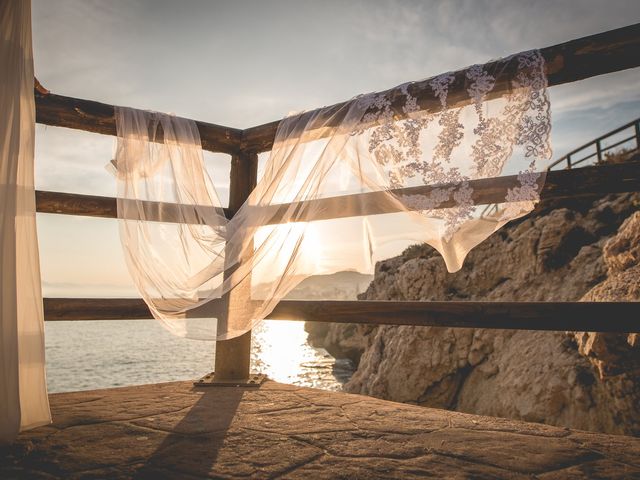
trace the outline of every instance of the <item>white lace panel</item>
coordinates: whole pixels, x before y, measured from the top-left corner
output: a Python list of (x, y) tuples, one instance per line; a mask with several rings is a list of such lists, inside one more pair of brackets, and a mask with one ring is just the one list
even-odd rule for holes
[[(368, 112), (363, 117), (363, 124), (376, 123), (374, 128), (356, 129), (355, 134), (365, 136), (370, 154), (383, 171), (390, 189), (399, 189), (421, 185), (448, 185), (425, 194), (399, 194), (400, 200), (410, 209), (417, 210), (430, 220), (439, 237), (428, 241), (443, 254), (451, 272), (459, 269), (466, 254), (464, 250), (454, 258), (447, 254), (446, 245), (456, 241), (455, 236), (468, 222), (480, 219), (487, 205), (476, 205), (469, 181), (517, 174), (517, 180), (493, 209), (493, 220), (501, 224), (530, 212), (538, 200), (544, 173), (551, 156), (550, 139), (550, 111), (543, 57), (537, 50), (515, 55), (506, 60), (518, 64), (510, 81), (510, 94), (491, 100), (485, 100), (495, 87), (497, 78), (482, 65), (474, 65), (466, 70), (467, 87), (470, 103), (466, 105), (458, 99), (455, 105), (448, 105), (448, 89), (455, 79), (454, 73), (445, 73), (427, 81), (441, 105), (440, 111), (426, 113), (419, 110), (416, 98), (409, 93), (409, 83), (400, 87), (405, 100), (402, 110), (409, 118), (396, 121), (390, 99), (383, 93), (364, 96), (359, 99)], [(455, 207), (439, 208), (452, 201)]]
[[(118, 147), (115, 161), (120, 188), (119, 215), (122, 219), (121, 236), (131, 274), (154, 315), (176, 334), (203, 339), (227, 339), (244, 333), (269, 314), (277, 303), (308, 277), (346, 272), (372, 273), (376, 261), (396, 255), (411, 244), (427, 242), (440, 252), (449, 271), (460, 269), (468, 252), (502, 225), (531, 211), (538, 200), (550, 154), (550, 121), (544, 62), (539, 52), (531, 50), (488, 65), (475, 65), (461, 72), (443, 74), (425, 81), (405, 84), (394, 90), (360, 96), (342, 105), (291, 116), (281, 121), (264, 175), (244, 205), (229, 222), (223, 216), (213, 184), (204, 167), (197, 129), (193, 122), (160, 114), (117, 109)], [(155, 202), (181, 203), (172, 209), (154, 208)], [(159, 124), (163, 130), (163, 139), (155, 134)], [(187, 223), (183, 226), (170, 222), (177, 219)]]

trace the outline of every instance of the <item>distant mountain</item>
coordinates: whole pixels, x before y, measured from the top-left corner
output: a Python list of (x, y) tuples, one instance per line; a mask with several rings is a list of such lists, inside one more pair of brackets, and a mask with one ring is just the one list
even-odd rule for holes
[(355, 272), (344, 271), (329, 275), (318, 275), (310, 277), (304, 280), (284, 298), (286, 299), (347, 300), (356, 300), (358, 294), (363, 292), (367, 289), (373, 278), (373, 275), (367, 275)]

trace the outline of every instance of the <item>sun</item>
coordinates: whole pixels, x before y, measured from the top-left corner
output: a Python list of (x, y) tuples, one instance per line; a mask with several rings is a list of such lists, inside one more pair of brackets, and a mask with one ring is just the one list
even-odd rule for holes
[(252, 283), (253, 285), (271, 283), (287, 275), (304, 276), (314, 275), (323, 273), (322, 261), (323, 255), (321, 239), (314, 222), (292, 222), (284, 224), (265, 226), (257, 229), (254, 238), (254, 250), (255, 254)]

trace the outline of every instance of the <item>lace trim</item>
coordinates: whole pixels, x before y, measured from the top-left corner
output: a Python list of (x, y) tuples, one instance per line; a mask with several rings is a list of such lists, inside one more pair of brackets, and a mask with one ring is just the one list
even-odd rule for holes
[[(511, 81), (512, 91), (504, 97), (504, 106), (499, 112), (490, 115), (485, 112), (484, 103), (487, 96), (495, 87), (496, 79), (483, 65), (473, 65), (465, 71), (465, 78), (468, 83), (466, 90), (474, 106), (476, 118), (472, 133), (465, 129), (459, 118), (464, 107), (450, 108), (448, 104), (449, 88), (457, 78), (450, 72), (431, 78), (428, 83), (441, 105), (441, 112), (422, 113), (416, 99), (409, 91), (410, 83), (399, 87), (404, 100), (402, 111), (410, 117), (396, 121), (391, 102), (384, 94), (374, 93), (357, 98), (367, 113), (351, 134), (356, 135), (369, 131), (368, 148), (388, 178), (391, 190), (419, 183), (428, 185), (460, 183), (458, 186), (433, 190), (429, 195), (407, 195), (399, 198), (407, 207), (444, 221), (445, 229), (442, 237), (448, 241), (465, 222), (474, 217), (476, 210), (468, 180), (500, 176), (515, 147), (521, 147), (528, 165), (518, 176), (519, 185), (509, 189), (504, 199), (507, 204), (500, 219), (513, 218), (532, 208), (532, 203), (539, 200), (538, 174), (536, 168), (538, 161), (551, 157), (549, 141), (550, 126), (549, 109), (543, 58), (539, 51), (534, 50), (514, 55), (506, 60), (517, 62), (516, 74)], [(473, 135), (471, 146), (469, 165), (462, 166), (468, 174), (461, 173), (461, 166), (452, 161), (454, 153), (459, 149), (466, 135)], [(423, 154), (421, 137), (424, 131), (437, 124), (440, 129), (430, 157)], [(453, 207), (437, 208), (444, 203), (453, 201)], [(364, 125), (376, 125), (367, 130)]]

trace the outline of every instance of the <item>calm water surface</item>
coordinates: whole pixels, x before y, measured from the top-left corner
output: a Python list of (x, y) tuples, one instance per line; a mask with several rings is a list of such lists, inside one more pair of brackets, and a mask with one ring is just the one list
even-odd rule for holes
[[(213, 369), (215, 343), (177, 338), (165, 330), (154, 320), (138, 320), (134, 321), (100, 321), (46, 322), (47, 383), (51, 393), (183, 380), (190, 380), (199, 378)], [(353, 372), (353, 365), (347, 360), (335, 359), (323, 349), (309, 346), (303, 322), (285, 321), (265, 321), (253, 333), (252, 363), (254, 371), (264, 373), (270, 378), (280, 382), (331, 390), (340, 390)]]

